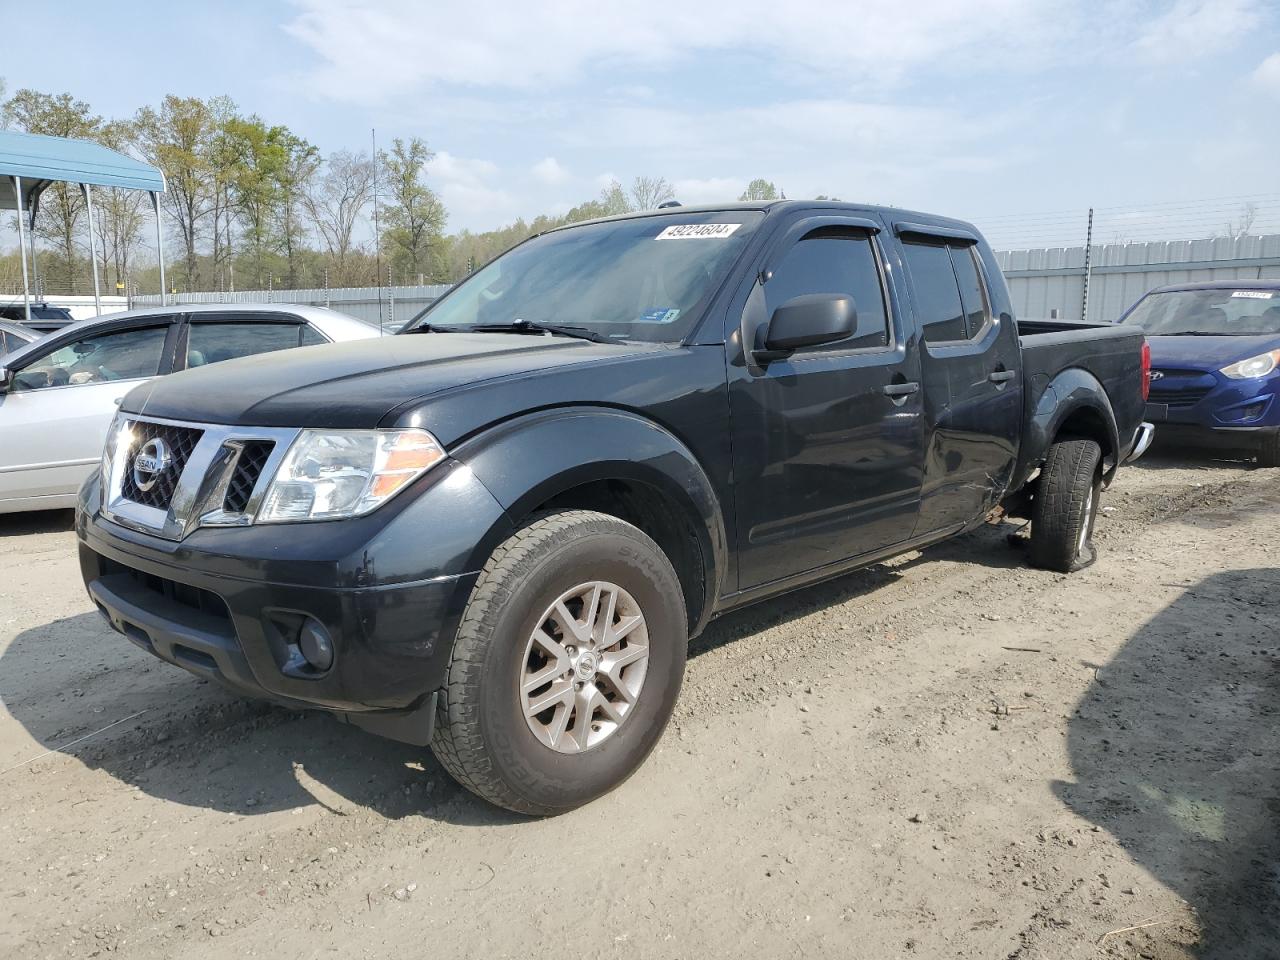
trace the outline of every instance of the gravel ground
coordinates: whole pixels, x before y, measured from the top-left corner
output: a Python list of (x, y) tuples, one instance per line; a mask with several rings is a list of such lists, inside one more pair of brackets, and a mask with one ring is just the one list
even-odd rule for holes
[(651, 760), (619, 791), (573, 814), (537, 822), (493, 810), (452, 784), (426, 751), (380, 740), (325, 718), (241, 701), (147, 656), (105, 627), (81, 589), (68, 514), (0, 517), (0, 956), (9, 957), (526, 957), (557, 951), (597, 958), (745, 956), (1015, 958), (1280, 956), (1280, 631), (1279, 472), (1219, 461), (1148, 461), (1126, 470), (1104, 500), (1098, 564), (1072, 577), (1028, 570), (1001, 525), (724, 618), (695, 643), (676, 720)]

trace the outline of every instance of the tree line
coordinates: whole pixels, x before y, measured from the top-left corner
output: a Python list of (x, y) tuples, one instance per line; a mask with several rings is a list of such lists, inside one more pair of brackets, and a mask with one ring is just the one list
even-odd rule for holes
[[(156, 106), (143, 106), (130, 117), (107, 119), (69, 93), (52, 94), (24, 87), (6, 99), (0, 86), (0, 118), (6, 127), (32, 133), (91, 140), (146, 161), (163, 171), (168, 190), (159, 198), (167, 235), (169, 283), (178, 291), (359, 286), (383, 283), (454, 282), (528, 236), (571, 222), (653, 208), (676, 197), (672, 185), (663, 177), (637, 176), (627, 188), (615, 181), (564, 214), (521, 219), (493, 231), (444, 233), (448, 211), (426, 180), (433, 153), (421, 137), (395, 138), (376, 154), (341, 149), (326, 155), (288, 127), (242, 112), (230, 97), (166, 97)], [(144, 288), (154, 286), (152, 214), (146, 193), (96, 187), (94, 207), (99, 272), (106, 290), (133, 282)], [(89, 273), (85, 199), (77, 185), (56, 183), (43, 193), (33, 233), (40, 246), (40, 271), (51, 287), (73, 293)], [(739, 199), (770, 200), (781, 194), (773, 183), (757, 178)], [(369, 221), (376, 221), (382, 268), (369, 240)]]

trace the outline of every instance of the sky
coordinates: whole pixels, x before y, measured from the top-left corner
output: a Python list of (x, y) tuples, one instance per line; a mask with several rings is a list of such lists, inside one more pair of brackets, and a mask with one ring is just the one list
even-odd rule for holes
[(289, 127), (322, 149), (368, 149), (372, 128), (383, 146), (395, 137), (421, 136), (436, 153), (428, 181), (446, 201), (450, 230), (494, 228), (521, 216), (560, 212), (597, 194), (609, 180), (663, 175), (684, 203), (734, 200), (751, 178), (765, 177), (794, 198), (824, 194), (972, 218), (1006, 248), (1079, 228), (1090, 205), (1123, 217), (1162, 214), (1171, 230), (1190, 230), (1251, 197), (1280, 201), (1280, 4), (1274, 0), (928, 0), (648, 1), (504, 0), (465, 3), (418, 0), (224, 0), (220, 3), (47, 0), (38, 41), (11, 46), (0, 71), (10, 91), (26, 86), (75, 94), (106, 116), (126, 116), (166, 95), (230, 95), (243, 111)]

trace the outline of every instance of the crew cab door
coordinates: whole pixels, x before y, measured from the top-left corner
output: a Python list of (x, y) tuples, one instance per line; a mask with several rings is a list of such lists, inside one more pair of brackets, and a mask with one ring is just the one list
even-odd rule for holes
[[(762, 257), (759, 274), (748, 281), (730, 313), (741, 304), (741, 327), (731, 339), (729, 379), (740, 590), (744, 590), (871, 552), (909, 537), (915, 525), (921, 479), (921, 397), (917, 359), (907, 348), (903, 325), (886, 274), (877, 221), (826, 216), (805, 218), (790, 226)], [(786, 357), (762, 359), (752, 349), (765, 346), (768, 327), (778, 308), (799, 296), (832, 293), (852, 297), (857, 312), (856, 327), (847, 339), (796, 350)]]
[(999, 500), (1009, 482), (1015, 464), (1023, 419), (1020, 347), (1014, 322), (1002, 295), (1000, 311), (992, 307), (996, 280), (1004, 287), (994, 264), (987, 262), (976, 235), (947, 227), (898, 221), (894, 225), (902, 255), (904, 275), (921, 335), (920, 357), (924, 403), (925, 459), (917, 535), (921, 536), (970, 524), (982, 518)]

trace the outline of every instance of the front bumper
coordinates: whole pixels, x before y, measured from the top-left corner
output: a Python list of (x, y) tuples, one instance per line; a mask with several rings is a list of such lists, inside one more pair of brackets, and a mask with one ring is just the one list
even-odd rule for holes
[(1167, 450), (1172, 446), (1176, 446), (1240, 452), (1256, 452), (1263, 444), (1264, 440), (1280, 431), (1280, 427), (1236, 427), (1210, 426), (1173, 422), (1159, 424), (1156, 432), (1157, 450)]
[[(435, 693), (443, 685), (457, 627), (477, 576), (470, 550), (506, 523), (503, 511), (465, 466), (450, 462), (379, 511), (355, 520), (202, 529), (176, 542), (119, 526), (98, 510), (96, 479), (82, 489), (76, 522), (82, 575), (91, 598), (113, 627), (151, 654), (239, 693), (298, 707), (318, 707), (388, 736), (424, 743), (429, 738)], [(291, 634), (304, 617), (320, 623), (333, 641), (334, 661), (326, 672), (300, 671), (289, 655)]]

